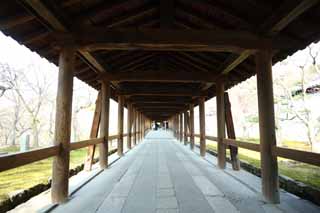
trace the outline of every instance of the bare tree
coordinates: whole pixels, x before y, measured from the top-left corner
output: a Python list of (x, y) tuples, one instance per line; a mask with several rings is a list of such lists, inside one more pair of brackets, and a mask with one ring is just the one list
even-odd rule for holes
[[(320, 118), (313, 114), (308, 103), (310, 94), (307, 93), (307, 88), (306, 84), (307, 80), (311, 76), (310, 72), (316, 71), (317, 75), (311, 75), (315, 77), (320, 74), (315, 67), (318, 67), (317, 60), (317, 56), (320, 50), (313, 50), (312, 47), (308, 47), (309, 56), (311, 57), (312, 61), (311, 66), (308, 62), (309, 57), (302, 63), (296, 66), (300, 73), (300, 77), (292, 83), (288, 83), (288, 75), (283, 75), (277, 79), (275, 79), (275, 85), (279, 87), (283, 91), (277, 99), (279, 105), (282, 105), (282, 113), (279, 114), (277, 119), (281, 121), (298, 120), (305, 127), (307, 139), (312, 151), (318, 152), (320, 151), (318, 147), (319, 142), (316, 137), (320, 134), (319, 123)], [(294, 64), (293, 60), (290, 63)]]
[(14, 69), (5, 64), (1, 66), (4, 71), (1, 78), (5, 86), (2, 86), (3, 90), (2, 90), (1, 94), (3, 94), (9, 90), (13, 91), (8, 98), (14, 102), (14, 112), (12, 125), (13, 133), (13, 140), (17, 139), (16, 131), (19, 119), (19, 113), (22, 105), (28, 114), (30, 122), (30, 127), (28, 127), (32, 130), (33, 140), (33, 147), (39, 147), (39, 136), (41, 125), (40, 118), (40, 114), (41, 108), (44, 104), (46, 100), (47, 96), (48, 89), (50, 85), (47, 75), (45, 75), (32, 63), (27, 69), (27, 71)]

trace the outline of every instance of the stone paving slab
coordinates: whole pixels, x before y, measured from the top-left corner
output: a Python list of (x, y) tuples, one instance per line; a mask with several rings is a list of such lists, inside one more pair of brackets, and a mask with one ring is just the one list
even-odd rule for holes
[(229, 164), (225, 170), (217, 168), (215, 157), (208, 154), (204, 159), (198, 155), (198, 149), (190, 151), (189, 146), (185, 146), (173, 138), (171, 132), (163, 131), (151, 131), (137, 149), (129, 152), (109, 169), (104, 171), (74, 194), (69, 202), (56, 208), (54, 212), (80, 212), (145, 213), (207, 213), (214, 212), (218, 213), (255, 212), (269, 213), (274, 212), (320, 212), (320, 208), (311, 203), (283, 191), (281, 193), (282, 203), (278, 205), (269, 204), (263, 201), (261, 194), (260, 178), (256, 177), (245, 171), (233, 171)]

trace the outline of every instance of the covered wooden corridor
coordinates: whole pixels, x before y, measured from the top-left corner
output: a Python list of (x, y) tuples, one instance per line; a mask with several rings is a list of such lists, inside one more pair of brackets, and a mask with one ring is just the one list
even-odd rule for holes
[[(224, 170), (219, 169), (216, 158), (208, 153), (205, 158), (200, 158), (200, 151), (197, 147), (192, 151), (180, 141), (175, 139), (171, 131), (158, 130), (160, 131), (150, 131), (142, 142), (105, 170), (70, 195), (68, 202), (51, 208), (50, 212), (57, 213), (73, 212), (82, 213), (92, 212), (103, 213), (182, 213), (202, 213), (219, 212), (234, 213), (238, 212), (251, 213), (261, 212), (270, 213), (295, 213), (302, 212), (315, 213), (320, 211), (320, 207), (284, 191), (280, 190), (281, 204), (273, 205), (264, 201), (261, 192), (261, 178), (244, 171), (234, 171), (229, 163)], [(16, 209), (17, 213), (29, 209), (25, 207)], [(49, 207), (37, 210), (41, 212)]]
[[(171, 194), (170, 199), (159, 202), (182, 212), (205, 212), (201, 208), (211, 209), (228, 207), (231, 211), (243, 208), (266, 208), (254, 190), (240, 182), (241, 174), (238, 156), (238, 146), (261, 153), (261, 184), (256, 191), (261, 191), (263, 200), (272, 204), (280, 203), (281, 194), (279, 188), (277, 156), (320, 166), (319, 154), (276, 147), (272, 71), (272, 65), (309, 44), (320, 40), (319, 16), (320, 12), (320, 0), (275, 0), (271, 1), (245, 0), (240, 1), (200, 0), (123, 0), (119, 1), (87, 0), (18, 0), (0, 2), (0, 30), (60, 67), (59, 69), (54, 145), (48, 148), (6, 156), (0, 158), (0, 172), (54, 156), (51, 193), (52, 203), (62, 204), (68, 201), (69, 191), (69, 158), (72, 150), (88, 147), (86, 170), (91, 170), (95, 149), (99, 147), (99, 165), (102, 170), (109, 169), (109, 140), (117, 139), (117, 154), (124, 158), (119, 161), (129, 168), (128, 172), (119, 165), (119, 172), (109, 172), (125, 182), (119, 185), (119, 193), (128, 193), (112, 202), (113, 185), (105, 184), (107, 188), (93, 187), (90, 193), (98, 193), (96, 199), (102, 202), (95, 205), (94, 211), (109, 206), (134, 209), (134, 201), (156, 210), (157, 193)], [(256, 74), (259, 115), (260, 145), (236, 140), (227, 90)], [(99, 92), (90, 136), (88, 140), (70, 143), (72, 110), (73, 82), (75, 76)], [(190, 149), (195, 150), (195, 137), (200, 137), (200, 155), (206, 158), (206, 139), (217, 142), (217, 160), (211, 158), (211, 163), (217, 161), (217, 166), (212, 166), (175, 143), (169, 133), (164, 137), (152, 132), (142, 146), (124, 156), (124, 147), (130, 149), (143, 139), (153, 121), (169, 121), (169, 127), (175, 137), (186, 144), (190, 144)], [(216, 96), (217, 122), (217, 136), (209, 136), (205, 131), (205, 102)], [(118, 102), (118, 134), (109, 136), (109, 102), (111, 98)], [(200, 135), (194, 133), (194, 106), (199, 106)], [(237, 174), (227, 176), (226, 149), (230, 149), (232, 168)], [(157, 184), (168, 184), (178, 190), (162, 192), (157, 191)], [(124, 132), (124, 108), (128, 110), (127, 133)], [(235, 190), (227, 179), (239, 187), (230, 198), (226, 190)], [(85, 204), (75, 199), (58, 209), (67, 208), (75, 203)], [(144, 191), (151, 197), (143, 196), (151, 202), (139, 200)], [(134, 162), (130, 167), (124, 162), (131, 157)], [(182, 193), (187, 199), (194, 198), (193, 202), (183, 202)], [(295, 205), (284, 198), (282, 204)], [(157, 180), (160, 173), (164, 179)], [(237, 203), (236, 199), (244, 201)]]

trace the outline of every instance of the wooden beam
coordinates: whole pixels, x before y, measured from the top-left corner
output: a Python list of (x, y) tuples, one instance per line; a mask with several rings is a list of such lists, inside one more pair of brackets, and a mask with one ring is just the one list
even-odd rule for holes
[(221, 80), (216, 83), (216, 96), (217, 124), (217, 133), (218, 139), (217, 143), (218, 147), (217, 146), (218, 154), (218, 165), (220, 169), (225, 169), (226, 165), (226, 150), (225, 143), (224, 145), (223, 141), (225, 138), (225, 112), (224, 95), (225, 87), (224, 89), (224, 84)]
[(136, 131), (137, 127), (136, 129), (137, 117), (137, 112), (135, 108), (132, 109), (133, 123), (133, 143), (135, 147), (137, 140), (136, 135)]
[(179, 113), (179, 141), (182, 142), (183, 140), (183, 113)]
[(121, 29), (89, 28), (89, 27), (82, 30), (75, 31), (70, 34), (55, 32), (51, 36), (57, 40), (57, 46), (60, 41), (62, 45), (71, 39), (74, 43), (78, 45), (79, 49), (83, 51), (110, 50), (143, 50), (166, 51), (199, 51), (222, 52), (235, 52), (239, 53), (250, 48), (251, 50), (262, 49), (272, 46), (276, 49), (279, 48), (288, 48), (283, 41), (273, 40), (262, 37), (249, 32), (240, 31), (206, 30), (185, 30), (163, 29)]
[[(296, 0), (286, 0), (273, 15), (262, 24), (260, 31), (264, 32), (268, 35), (274, 35), (278, 33), (282, 30), (303, 13), (319, 2), (319, 0), (308, 0), (304, 1)], [(255, 52), (251, 50), (245, 50), (238, 55), (236, 54), (231, 54), (226, 60), (220, 68), (222, 75), (226, 75), (245, 60), (251, 55)], [(202, 89), (205, 90), (212, 86), (212, 84), (208, 84)]]
[(31, 15), (27, 14), (21, 14), (11, 17), (7, 17), (3, 20), (0, 21), (0, 29), (2, 30), (6, 30), (22, 24), (23, 24), (32, 20), (36, 18), (35, 17)]
[(190, 149), (193, 150), (194, 148), (194, 104), (191, 103), (189, 106), (190, 114), (190, 120), (189, 118), (190, 125), (189, 123), (190, 127)]
[(108, 154), (109, 146), (108, 148), (109, 142), (108, 144), (109, 132), (109, 117), (110, 99), (111, 93), (110, 82), (104, 80), (101, 84), (101, 114), (100, 137), (103, 137), (104, 139), (103, 143), (99, 144), (99, 160), (100, 168), (105, 170), (108, 166)]
[(118, 98), (118, 142), (117, 143), (118, 147), (118, 155), (121, 156), (123, 155), (123, 126), (124, 108), (124, 97), (121, 95), (119, 95)]
[(202, 97), (200, 98), (199, 99), (199, 119), (200, 125), (199, 123), (200, 131), (200, 154), (203, 158), (206, 154), (206, 147), (205, 130), (205, 99), (206, 98)]
[(175, 97), (195, 97), (206, 96), (206, 94), (203, 94), (198, 91), (191, 90), (187, 89), (181, 89), (177, 90), (167, 89), (162, 89), (160, 90), (151, 88), (147, 90), (139, 89), (127, 89), (120, 92), (119, 93), (119, 94), (130, 97), (133, 96), (156, 96)]
[[(224, 95), (225, 115), (225, 119), (227, 131), (228, 138), (232, 139), (236, 139), (235, 131), (234, 126), (232, 114), (231, 105), (229, 98), (228, 92), (225, 92)], [(238, 148), (233, 146), (229, 146), (231, 159), (231, 162), (233, 170), (240, 170), (240, 162), (238, 156)]]
[(262, 191), (265, 200), (271, 203), (280, 203), (279, 192), (278, 167), (277, 161), (277, 157), (272, 151), (276, 144), (275, 123), (274, 112), (274, 108), (272, 72), (272, 52), (269, 50), (265, 50), (263, 51), (259, 51), (256, 55), (257, 88), (258, 94), (259, 127), (260, 135), (260, 142), (261, 150), (260, 154), (261, 160)]
[(72, 47), (66, 47), (61, 50), (59, 61), (59, 67), (58, 90), (57, 95), (55, 127), (54, 144), (56, 146), (60, 146), (60, 151), (58, 155), (53, 159), (52, 174), (51, 198), (53, 203), (63, 203), (67, 201), (68, 195), (69, 164), (70, 154), (70, 143), (72, 108), (73, 80), (74, 65), (75, 57), (75, 49)]
[(127, 133), (128, 134), (127, 139), (127, 148), (130, 149), (131, 149), (132, 139), (132, 103), (128, 103), (127, 106)]
[(262, 31), (264, 29), (269, 29), (268, 31), (268, 35), (273, 35), (277, 34), (303, 13), (320, 2), (319, 0), (286, 0), (272, 15), (269, 19), (267, 19), (263, 25), (261, 27)]
[(177, 71), (175, 72), (162, 70), (160, 71), (146, 71), (128, 72), (124, 72), (108, 73), (106, 72), (99, 75), (97, 79), (101, 80), (102, 79), (115, 82), (113, 81), (120, 82), (118, 81), (135, 82), (183, 82), (181, 83), (190, 82), (213, 82), (217, 81), (215, 75), (208, 73), (203, 73), (199, 74), (198, 72), (193, 72)]
[(183, 114), (184, 120), (184, 138), (183, 136), (184, 140), (184, 145), (187, 145), (188, 141), (188, 127), (187, 129), (188, 125), (188, 121), (187, 116), (188, 118), (188, 113), (186, 110)]
[[(95, 106), (95, 110), (93, 118), (91, 130), (90, 135), (90, 139), (97, 138), (98, 136), (99, 127), (101, 114), (101, 92), (99, 92), (96, 101)], [(84, 165), (85, 172), (86, 171), (91, 171), (94, 158), (94, 155), (96, 146), (94, 145), (88, 147), (86, 159)]]
[(59, 154), (60, 148), (59, 146), (50, 146), (52, 147), (43, 148), (26, 152), (21, 153), (17, 153), (6, 155), (0, 157), (0, 172), (6, 171), (7, 170), (12, 169), (31, 163), (51, 157), (55, 156)]
[[(45, 20), (46, 24), (47, 22), (53, 30), (67, 33), (69, 31), (65, 26), (50, 10), (42, 1), (34, 0), (23, 0), (22, 2), (26, 5), (32, 8), (38, 16)], [(93, 70), (99, 73), (100, 72), (106, 72), (105, 68), (92, 56), (92, 54), (87, 51), (83, 50), (79, 50), (80, 55), (89, 66), (93, 68)]]

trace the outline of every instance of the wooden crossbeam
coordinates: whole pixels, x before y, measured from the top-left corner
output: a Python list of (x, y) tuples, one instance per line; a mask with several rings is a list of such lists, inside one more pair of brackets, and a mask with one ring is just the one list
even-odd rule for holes
[(56, 32), (51, 35), (57, 40), (57, 45), (60, 42), (70, 41), (71, 38), (82, 51), (111, 50), (143, 50), (166, 51), (200, 51), (223, 52), (241, 52), (247, 49), (255, 50), (256, 49), (263, 49), (272, 47), (276, 49), (279, 48), (285, 48), (283, 40), (272, 40), (268, 38), (262, 37), (252, 33), (243, 31), (210, 30), (185, 30), (163, 29), (108, 29), (96, 27), (88, 27), (74, 32), (70, 34)]
[(192, 97), (196, 97), (205, 96), (207, 95), (198, 91), (186, 90), (180, 90), (182, 91), (176, 90), (157, 90), (150, 88), (152, 89), (146, 90), (130, 90), (120, 91), (119, 94), (129, 97), (134, 96), (164, 96), (177, 97), (181, 96)]
[[(287, 26), (294, 20), (303, 13), (316, 4), (319, 3), (319, 0), (307, 0), (303, 1), (297, 0), (286, 0), (283, 4), (279, 9), (275, 11), (273, 15), (262, 24), (260, 31), (264, 32), (268, 35), (274, 35), (278, 33)], [(250, 50), (245, 50), (239, 54), (231, 54), (222, 65), (220, 68), (222, 75), (226, 75), (245, 60), (256, 51)], [(206, 90), (212, 86), (212, 84), (208, 84), (202, 88)]]
[[(69, 31), (64, 25), (50, 10), (42, 1), (34, 0), (24, 0), (21, 2), (23, 2), (30, 7), (35, 11), (37, 15), (47, 22), (53, 29), (54, 30), (63, 32), (67, 33)], [(93, 69), (97, 72), (104, 72), (106, 71), (102, 65), (92, 56), (92, 54), (87, 51), (83, 50), (78, 51), (79, 52), (82, 58), (83, 57), (86, 63), (89, 63)]]
[(120, 82), (118, 81), (139, 82), (214, 82), (217, 80), (215, 76), (211, 74), (207, 73), (202, 73), (200, 74), (196, 72), (190, 72), (180, 71), (174, 72), (163, 70), (159, 71), (146, 71), (130, 72), (126, 72), (108, 73), (106, 72), (99, 75), (98, 78), (100, 80), (105, 79), (103, 80), (111, 81)]

